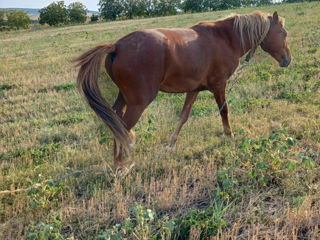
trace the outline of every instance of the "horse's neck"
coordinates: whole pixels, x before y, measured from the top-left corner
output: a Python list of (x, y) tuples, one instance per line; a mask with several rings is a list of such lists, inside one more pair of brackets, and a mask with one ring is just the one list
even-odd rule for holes
[(243, 35), (245, 46), (243, 46), (242, 47), (239, 33), (233, 28), (234, 19), (233, 18), (229, 18), (218, 22), (217, 23), (215, 27), (219, 28), (219, 32), (225, 32), (222, 36), (229, 38), (227, 42), (230, 42), (231, 46), (234, 50), (236, 55), (240, 58), (248, 52), (252, 47), (249, 40), (248, 34), (244, 32)]
[[(245, 45), (244, 48), (241, 44), (240, 36), (238, 32), (233, 28), (234, 19), (233, 18), (229, 18), (227, 19), (215, 22), (203, 22), (191, 27), (198, 32), (207, 33), (211, 31), (216, 32), (212, 35), (214, 36), (218, 36), (225, 39), (225, 41), (229, 43), (230, 47), (234, 50), (234, 54), (240, 58), (248, 52), (252, 47), (249, 40), (248, 34), (244, 32), (243, 35)], [(213, 40), (211, 41), (214, 41), (214, 37)]]

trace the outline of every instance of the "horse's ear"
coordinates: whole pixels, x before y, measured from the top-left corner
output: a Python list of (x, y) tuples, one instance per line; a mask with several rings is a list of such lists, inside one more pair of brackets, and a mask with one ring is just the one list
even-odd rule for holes
[(273, 21), (274, 23), (278, 23), (279, 19), (277, 11), (276, 10), (273, 14)]

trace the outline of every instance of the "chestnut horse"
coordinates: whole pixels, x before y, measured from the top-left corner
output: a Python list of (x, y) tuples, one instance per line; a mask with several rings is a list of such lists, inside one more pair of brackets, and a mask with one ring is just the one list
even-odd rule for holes
[[(287, 34), (283, 26), (283, 21), (275, 11), (272, 17), (260, 12), (244, 15), (233, 15), (227, 18), (214, 22), (201, 22), (189, 28), (155, 29), (147, 29), (134, 32), (127, 35), (114, 44), (99, 45), (83, 54), (75, 60), (80, 68), (77, 80), (78, 86), (85, 96), (90, 106), (112, 131), (115, 139), (114, 144), (114, 163), (116, 168), (123, 166), (122, 151), (128, 152), (133, 145), (135, 136), (132, 129), (145, 109), (157, 96), (158, 91), (170, 93), (186, 93), (186, 97), (178, 125), (171, 138), (171, 147), (175, 144), (180, 130), (188, 118), (193, 104), (200, 90), (208, 90), (212, 92), (220, 110), (226, 99), (225, 93), (227, 81), (236, 69), (242, 56), (247, 52), (256, 48), (260, 45), (263, 50), (267, 52), (278, 61), (281, 67), (287, 67), (292, 59), (286, 38)], [(119, 94), (112, 108), (107, 103), (101, 94), (98, 84), (98, 77), (102, 61), (106, 55), (105, 69), (119, 89)], [(228, 118), (228, 107), (226, 103), (221, 112), (222, 121), (225, 134), (232, 137), (232, 132)]]

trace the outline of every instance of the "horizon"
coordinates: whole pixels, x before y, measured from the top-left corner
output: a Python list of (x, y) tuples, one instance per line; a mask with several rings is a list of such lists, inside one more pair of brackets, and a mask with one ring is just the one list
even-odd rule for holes
[[(54, 1), (50, 0), (22, 0), (24, 1), (18, 0), (11, 0), (7, 1), (1, 1), (0, 4), (0, 8), (19, 8), (40, 9), (46, 7)], [(91, 0), (68, 0), (64, 1), (64, 2), (67, 7), (70, 3), (76, 2), (80, 2), (85, 5), (86, 8), (91, 11), (99, 11), (98, 8), (98, 4), (99, 0), (89, 1)]]

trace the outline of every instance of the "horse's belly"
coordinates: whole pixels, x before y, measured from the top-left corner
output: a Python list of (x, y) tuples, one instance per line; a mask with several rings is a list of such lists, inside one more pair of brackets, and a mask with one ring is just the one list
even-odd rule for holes
[(172, 77), (174, 78), (168, 78), (163, 81), (160, 86), (160, 90), (164, 92), (171, 93), (179, 93), (190, 92), (196, 90), (203, 90), (206, 88), (200, 79), (195, 79), (186, 77), (182, 79), (180, 78), (176, 78)]
[(163, 91), (173, 93), (178, 93), (194, 91), (194, 90), (201, 89), (206, 86), (206, 81), (208, 73), (208, 61), (206, 55), (201, 53), (199, 49), (198, 53), (203, 56), (202, 58), (195, 54), (191, 50), (193, 49), (187, 47), (178, 51), (172, 50), (167, 61), (167, 68), (166, 68), (163, 80), (161, 81), (160, 90)]

